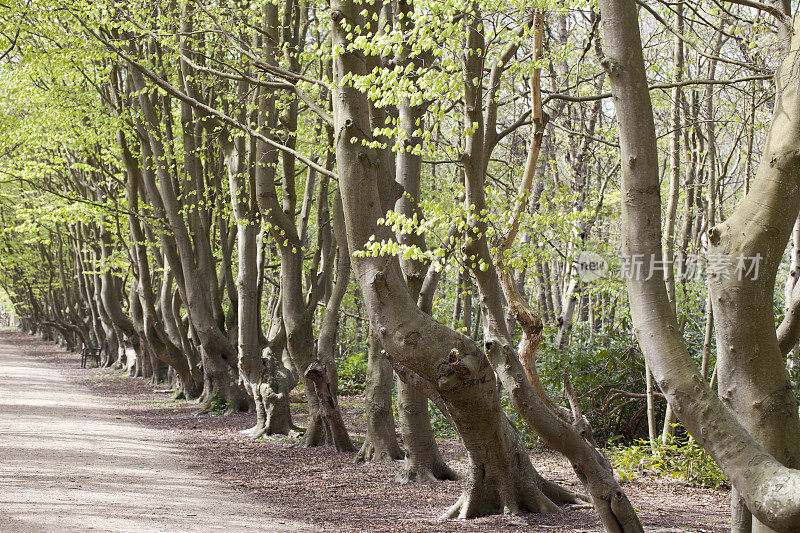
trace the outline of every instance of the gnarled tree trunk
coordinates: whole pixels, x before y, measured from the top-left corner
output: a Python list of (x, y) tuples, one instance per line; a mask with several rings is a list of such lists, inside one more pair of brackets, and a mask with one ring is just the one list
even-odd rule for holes
[[(467, 448), (470, 461), (470, 473), (462, 497), (445, 515), (467, 517), (491, 513), (527, 511), (552, 512), (558, 509), (554, 501), (579, 502), (579, 497), (571, 492), (553, 487), (536, 474), (515, 430), (502, 412), (494, 374), (483, 351), (470, 339), (437, 322), (420, 310), (410, 294), (396, 257), (356, 257), (355, 262), (357, 276), (372, 325), (378, 333), (391, 363), (431, 397), (444, 403)], [(362, 15), (363, 5), (350, 0), (332, 2), (332, 34), (334, 50), (339, 50), (334, 59), (334, 118), (337, 160), (350, 248), (354, 252), (361, 251), (372, 234), (378, 240), (393, 239), (388, 229), (376, 223), (382, 215), (378, 158), (375, 150), (361, 143), (371, 140), (368, 102), (363, 92), (342, 81), (347, 74), (364, 75), (367, 67), (361, 52), (349, 50), (348, 28), (355, 26), (366, 27), (370, 14)]]

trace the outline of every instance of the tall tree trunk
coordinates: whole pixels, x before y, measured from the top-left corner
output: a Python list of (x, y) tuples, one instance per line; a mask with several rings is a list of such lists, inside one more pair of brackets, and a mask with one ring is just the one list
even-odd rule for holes
[[(672, 93), (672, 111), (670, 125), (671, 132), (670, 165), (670, 185), (663, 237), (663, 253), (664, 274), (668, 297), (675, 310), (674, 243), (675, 222), (680, 191), (681, 165), (680, 140), (682, 135), (681, 111), (682, 88), (677, 84)], [(683, 77), (684, 63), (683, 40), (683, 0), (678, 0), (675, 6), (676, 20), (676, 35), (674, 39), (673, 56), (673, 79), (676, 84), (680, 83)]]
[(400, 459), (403, 455), (396, 438), (395, 428), (392, 410), (392, 391), (393, 371), (384, 354), (378, 336), (374, 331), (370, 330), (368, 341), (368, 362), (367, 369), (365, 403), (367, 422), (367, 430), (365, 440), (356, 458), (356, 462), (373, 461), (388, 461)]
[[(232, 207), (236, 218), (238, 238), (238, 272), (236, 280), (237, 299), (239, 371), (254, 402), (257, 416), (256, 425), (245, 433), (257, 439), (265, 434), (288, 434), (292, 428), (289, 400), (290, 390), (294, 383), (274, 352), (267, 348), (263, 358), (261, 347), (261, 329), (258, 260), (259, 215), (252, 192), (248, 188), (248, 181), (243, 163), (244, 140), (221, 137), (226, 166), (228, 168)], [(273, 316), (273, 321), (280, 318)]]
[[(455, 480), (459, 477), (444, 461), (439, 450), (431, 424), (427, 396), (397, 376), (397, 405), (399, 422), (403, 438), (405, 458), (394, 480), (403, 483), (434, 480)], [(401, 127), (405, 135), (402, 146), (396, 157), (396, 179), (405, 192), (396, 202), (394, 207), (396, 211), (411, 219), (416, 218), (421, 224), (425, 216), (421, 208), (421, 183), (422, 155), (415, 151), (422, 143), (426, 104), (414, 105), (407, 98), (401, 101), (398, 112)], [(412, 259), (402, 259), (401, 266), (411, 298), (419, 301), (423, 285), (427, 281), (432, 284), (429, 288), (430, 298), (419, 304), (422, 311), (432, 315), (432, 295), (436, 285), (430, 282), (440, 279), (426, 262)], [(408, 0), (399, 0), (397, 13), (403, 15), (399, 22), (404, 31), (412, 31), (414, 3)], [(412, 231), (395, 236), (400, 243), (426, 250), (425, 237)], [(453, 329), (460, 319), (462, 282), (460, 270), (454, 308)], [(412, 60), (419, 67), (429, 66), (431, 59), (430, 52), (424, 52)]]
[[(174, 188), (173, 177), (167, 163), (160, 122), (151, 100), (151, 95), (140, 72), (132, 67), (131, 74), (134, 88), (139, 92), (138, 102), (147, 128), (141, 123), (137, 124), (140, 134), (144, 162), (142, 176), (149, 200), (164, 213), (171, 232), (170, 236), (162, 235), (162, 247), (166, 253), (172, 270), (181, 273), (183, 282), (178, 283), (195, 332), (200, 343), (205, 385), (200, 399), (204, 410), (210, 409), (215, 401), (227, 402), (231, 409), (245, 409), (249, 406), (246, 397), (238, 385), (237, 356), (236, 350), (224, 333), (216, 316), (213, 295), (216, 279), (207, 234), (196, 235), (196, 239), (192, 240), (185, 222), (178, 199), (178, 192)], [(193, 225), (193, 231), (199, 232), (201, 223)], [(185, 104), (182, 110), (183, 114), (187, 113)]]
[[(671, 140), (670, 162), (671, 166), (670, 187), (663, 238), (663, 251), (664, 275), (668, 297), (675, 312), (676, 310), (674, 237), (681, 178), (681, 164), (680, 141), (682, 135), (681, 108), (683, 98), (681, 86), (677, 85), (672, 91)], [(678, 84), (682, 80), (684, 65), (683, 34), (684, 23), (683, 12), (683, 0), (679, 0), (675, 8), (676, 16), (676, 32), (673, 51), (673, 79)], [(662, 431), (662, 443), (667, 444), (672, 435), (676, 418), (671, 406), (667, 404)], [(685, 265), (687, 251), (683, 243), (680, 253), (680, 265)], [(689, 190), (687, 189), (686, 219), (688, 222), (691, 207)], [(650, 368), (646, 362), (645, 369), (649, 389), (652, 389)], [(648, 413), (648, 428), (650, 433), (654, 433), (654, 428), (650, 429), (651, 419)], [(648, 409), (652, 402), (652, 394), (648, 391)], [(681, 242), (685, 242), (686, 225), (684, 225), (684, 236)]]
[[(175, 369), (181, 381), (180, 387), (182, 394), (191, 399), (196, 398), (203, 392), (202, 369), (193, 365), (179, 346), (172, 343), (162, 323), (156, 316), (154, 294), (147, 250), (145, 245), (146, 239), (138, 216), (133, 215), (138, 212), (140, 179), (142, 168), (130, 152), (127, 141), (120, 130), (118, 138), (127, 174), (126, 191), (129, 208), (133, 213), (128, 218), (133, 246), (133, 256), (136, 262), (137, 272), (137, 291), (142, 311), (142, 326), (146, 341), (151, 353)], [(169, 246), (169, 241), (165, 239)]]

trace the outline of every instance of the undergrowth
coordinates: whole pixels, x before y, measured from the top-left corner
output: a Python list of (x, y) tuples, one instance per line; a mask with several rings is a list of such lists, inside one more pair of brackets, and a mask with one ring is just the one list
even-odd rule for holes
[(341, 396), (350, 396), (363, 394), (365, 389), (367, 367), (367, 363), (366, 359), (358, 355), (351, 355), (346, 357), (338, 358), (336, 362), (337, 366), (338, 384), (338, 391)]
[(230, 406), (230, 402), (223, 400), (220, 394), (216, 393), (211, 399), (209, 413), (217, 415), (224, 414), (228, 410)]
[(666, 444), (658, 440), (654, 451), (648, 440), (637, 440), (633, 446), (608, 446), (606, 453), (622, 483), (633, 480), (639, 475), (664, 476), (679, 480), (691, 485), (712, 488), (730, 487), (729, 481), (712, 457), (693, 440), (685, 437), (674, 437)]

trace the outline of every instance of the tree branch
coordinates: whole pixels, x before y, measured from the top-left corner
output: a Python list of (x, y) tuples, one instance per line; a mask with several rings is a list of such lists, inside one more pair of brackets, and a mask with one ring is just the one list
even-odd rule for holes
[(338, 175), (330, 171), (294, 150), (287, 147), (254, 130), (214, 108), (189, 96), (169, 83), (145, 66), (139, 63), (127, 54), (102, 37), (86, 25), (79, 17), (78, 19), (82, 26), (95, 38), (109, 49), (113, 53), (118, 56), (149, 79), (157, 86), (176, 98), (205, 113), (216, 118), (222, 123), (244, 132), (279, 150), (292, 155), (308, 166), (338, 182)]
[[(677, 87), (683, 87), (691, 85), (731, 85), (748, 81), (769, 80), (773, 78), (772, 74), (765, 74), (753, 76), (737, 78), (730, 80), (725, 80), (707, 79), (703, 78), (684, 80), (680, 82), (662, 83), (653, 84), (648, 87), (648, 90), (670, 89)], [(569, 102), (589, 102), (612, 97), (612, 92), (594, 95), (584, 96), (573, 96), (566, 94), (556, 93), (552, 93), (543, 100), (543, 106), (553, 100), (561, 100)]]

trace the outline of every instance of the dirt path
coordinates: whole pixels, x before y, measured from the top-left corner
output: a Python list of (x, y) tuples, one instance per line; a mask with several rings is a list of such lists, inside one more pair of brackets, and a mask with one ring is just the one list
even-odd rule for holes
[(183, 465), (180, 458), (185, 451), (175, 445), (163, 431), (138, 425), (118, 415), (112, 403), (79, 387), (53, 367), (28, 356), (9, 344), (6, 334), (0, 334), (0, 532), (88, 531), (140, 532), (167, 531), (313, 531), (312, 525), (280, 518), (281, 510), (226, 489), (220, 482), (207, 479)]

